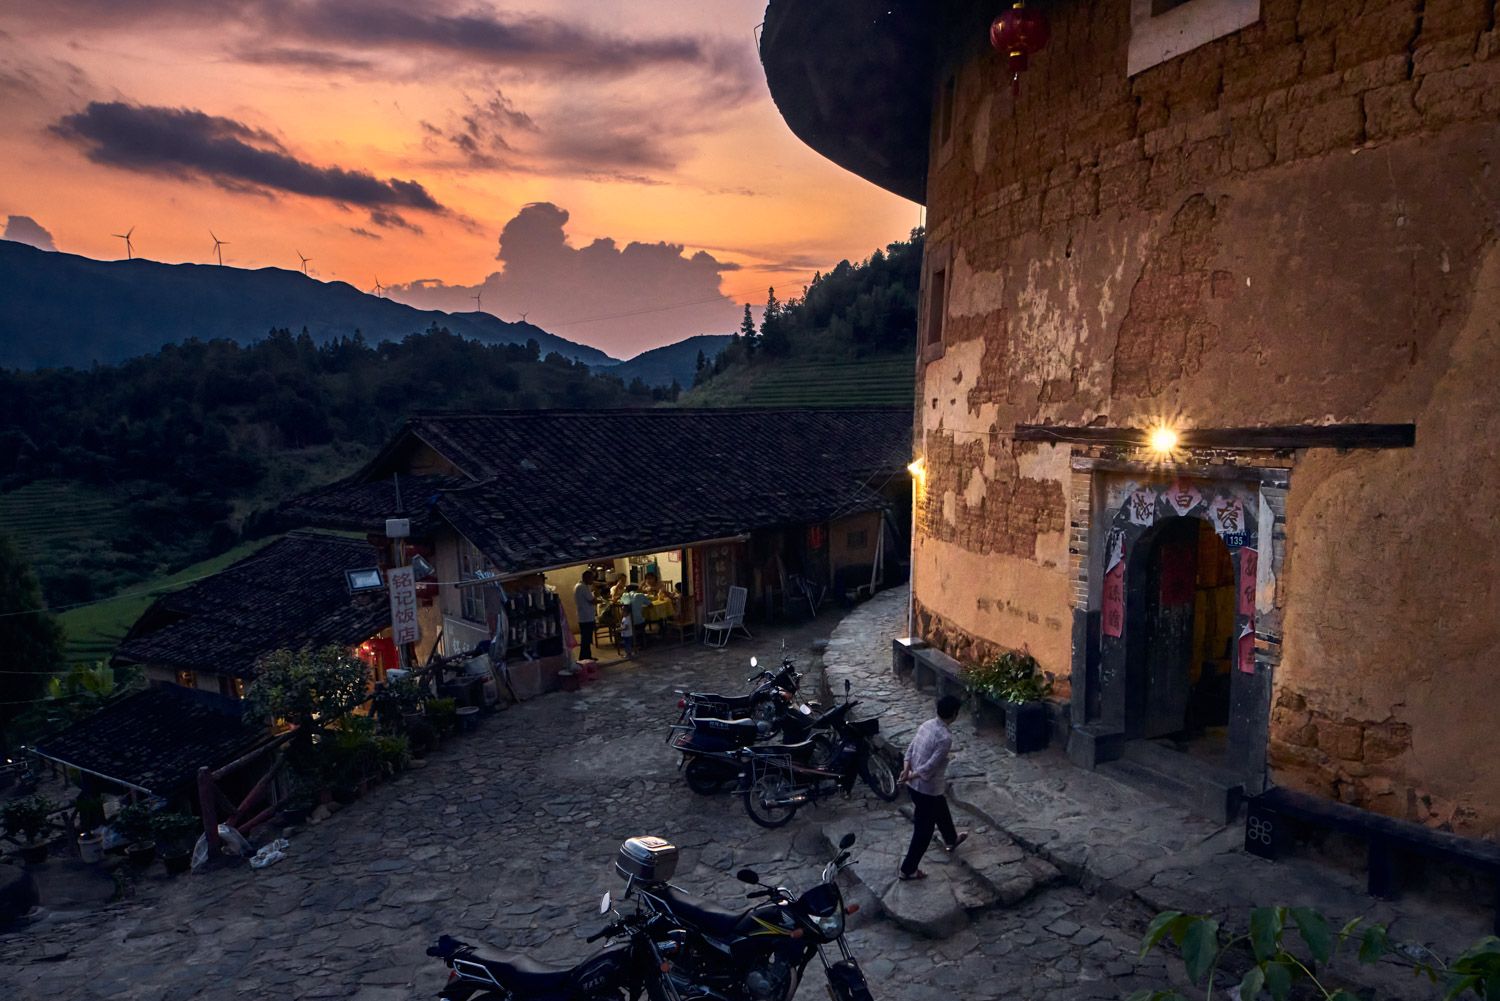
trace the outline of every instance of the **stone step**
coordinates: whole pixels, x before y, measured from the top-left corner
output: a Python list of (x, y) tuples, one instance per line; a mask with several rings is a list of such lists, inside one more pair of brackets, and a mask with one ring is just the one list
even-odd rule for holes
[(1161, 796), (1216, 824), (1227, 825), (1238, 817), (1243, 800), (1243, 784), (1227, 771), (1186, 753), (1165, 748), (1149, 741), (1134, 740), (1126, 742), (1121, 759), (1101, 765), (1099, 771), (1126, 783)]
[[(859, 838), (854, 851), (856, 863), (847, 873), (878, 900), (885, 914), (901, 927), (929, 938), (947, 938), (968, 924), (970, 914), (1019, 903), (1038, 889), (1061, 878), (1060, 872), (1046, 861), (1029, 854), (990, 824), (959, 809), (955, 813), (956, 825), (971, 834), (962, 847), (950, 855), (936, 840), (923, 859), (922, 868), (929, 878), (919, 881), (900, 881), (898, 869), (911, 838), (910, 806), (900, 814), (863, 822), (855, 832)], [(851, 829), (847, 821), (824, 824), (823, 836), (831, 848)]]

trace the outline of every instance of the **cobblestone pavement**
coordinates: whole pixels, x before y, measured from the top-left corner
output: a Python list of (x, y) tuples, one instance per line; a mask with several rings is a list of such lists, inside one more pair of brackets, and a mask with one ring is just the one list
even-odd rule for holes
[[(1250, 907), (1269, 904), (1316, 907), (1337, 918), (1360, 916), (1387, 925), (1394, 937), (1431, 947), (1441, 955), (1455, 956), (1490, 931), (1491, 912), (1487, 908), (1456, 905), (1455, 898), (1413, 894), (1398, 902), (1378, 901), (1363, 893), (1364, 869), (1307, 857), (1268, 862), (1244, 853), (1242, 825), (1217, 826), (1151, 794), (1099, 772), (1078, 768), (1057, 748), (1021, 757), (1004, 750), (1002, 731), (978, 727), (967, 712), (954, 726), (955, 755), (949, 771), (951, 801), (991, 829), (990, 841), (1010, 841), (1033, 857), (1055, 865), (1072, 885), (1090, 890), (1098, 901), (1132, 902), (1147, 915), (1170, 909), (1225, 915), (1232, 925), (1247, 921)], [(934, 696), (894, 677), (891, 666), (891, 639), (906, 634), (907, 588), (884, 591), (845, 618), (834, 631), (823, 659), (827, 685), (841, 691), (846, 678), (882, 716), (882, 736), (895, 754), (901, 753), (918, 725), (934, 713)], [(1383, 984), (1384, 973), (1345, 971), (1360, 983)], [(1404, 973), (1391, 997), (1410, 996), (1410, 976)]]
[[(890, 841), (905, 836), (896, 808), (860, 791), (850, 800), (804, 810), (788, 828), (767, 832), (750, 824), (737, 798), (696, 798), (681, 782), (663, 739), (668, 716), (675, 716), (674, 686), (741, 689), (751, 653), (773, 661), (782, 635), (805, 669), (818, 663), (809, 646), (836, 623), (830, 613), (816, 623), (786, 632), (762, 631), (720, 653), (693, 646), (655, 651), (639, 662), (610, 668), (583, 693), (547, 695), (490, 717), (478, 733), (453, 739), (427, 761), (323, 822), (293, 835), (288, 859), (262, 871), (237, 866), (175, 879), (145, 879), (132, 899), (82, 915), (57, 914), (0, 938), (0, 999), (361, 998), (377, 1001), (434, 996), (446, 972), (422, 951), (441, 932), (554, 960), (576, 960), (588, 952), (582, 938), (599, 927), (595, 905), (602, 890), (620, 891), (611, 861), (620, 842), (631, 834), (660, 833), (683, 848), (677, 884), (728, 903), (743, 889), (729, 874), (747, 864), (796, 885), (814, 879), (828, 855), (824, 828), (859, 831), (868, 844), (868, 869), (891, 867)], [(1037, 879), (936, 941), (888, 921), (856, 885), (867, 906), (851, 920), (850, 938), (880, 1001), (997, 997), (1039, 999), (1121, 998), (1144, 983), (1167, 983), (1172, 966), (1155, 955), (1142, 967), (1134, 954), (1142, 912), (1130, 898), (1107, 903), (1057, 879)], [(812, 969), (798, 997), (824, 997), (821, 975)], [(953, 861), (929, 857), (933, 870)]]

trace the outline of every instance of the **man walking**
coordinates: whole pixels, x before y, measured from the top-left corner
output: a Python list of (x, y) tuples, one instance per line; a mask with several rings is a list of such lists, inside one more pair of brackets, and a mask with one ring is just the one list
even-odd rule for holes
[(587, 660), (592, 658), (591, 646), (596, 626), (596, 609), (593, 588), (595, 577), (593, 570), (585, 570), (573, 590), (579, 635), (579, 660)]
[(900, 867), (900, 880), (917, 880), (926, 878), (926, 874), (918, 866), (929, 845), (935, 828), (940, 834), (948, 851), (953, 851), (967, 838), (968, 834), (956, 831), (945, 796), (946, 774), (952, 743), (949, 726), (959, 713), (961, 700), (951, 694), (937, 699), (937, 716), (921, 725), (908, 748), (898, 782), (907, 784), (914, 808), (914, 829), (909, 849)]

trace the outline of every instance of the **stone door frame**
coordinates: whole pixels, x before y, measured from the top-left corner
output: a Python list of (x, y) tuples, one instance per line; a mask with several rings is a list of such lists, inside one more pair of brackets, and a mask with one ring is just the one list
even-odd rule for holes
[[(1108, 636), (1104, 627), (1105, 583), (1112, 548), (1121, 574), (1130, 554), (1128, 549), (1151, 525), (1132, 522), (1122, 498), (1128, 498), (1130, 483), (1164, 485), (1180, 478), (1191, 480), (1217, 496), (1242, 500), (1248, 538), (1242, 548), (1256, 551), (1253, 629), (1253, 674), (1241, 673), (1238, 662), (1231, 666), (1231, 730), (1227, 769), (1241, 780), (1247, 793), (1258, 794), (1269, 784), (1267, 759), (1272, 686), (1281, 657), (1280, 581), (1285, 554), (1285, 502), (1290, 480), (1290, 469), (1246, 464), (1168, 465), (1075, 455), (1071, 460), (1069, 547), (1071, 563), (1072, 646), (1069, 757), (1088, 768), (1120, 757), (1134, 722), (1127, 718), (1130, 681), (1123, 638)], [(1234, 559), (1238, 575), (1243, 556), (1236, 550)], [(1164, 507), (1164, 517), (1176, 512)]]

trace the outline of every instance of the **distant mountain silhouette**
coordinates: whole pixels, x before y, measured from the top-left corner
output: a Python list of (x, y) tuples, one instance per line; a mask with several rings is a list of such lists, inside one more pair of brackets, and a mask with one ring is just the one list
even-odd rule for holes
[(600, 373), (620, 377), (627, 385), (638, 376), (648, 386), (668, 386), (675, 379), (684, 390), (693, 387), (697, 358), (700, 350), (709, 363), (731, 341), (731, 335), (705, 334), (690, 337), (678, 342), (647, 351), (614, 366), (596, 368)]
[(101, 261), (0, 240), (0, 367), (26, 369), (109, 364), (156, 351), (162, 345), (190, 339), (227, 339), (245, 344), (265, 337), (271, 328), (286, 327), (296, 334), (304, 328), (319, 343), (360, 331), (368, 342), (399, 339), (435, 324), (462, 336), (500, 345), (537, 340), (543, 357), (552, 351), (602, 369), (619, 363), (602, 351), (561, 338), (529, 323), (511, 323), (482, 312), (452, 313), (419, 309), (363, 292), (344, 282), (324, 282), (279, 267), (250, 270), (213, 265), (165, 264), (145, 260)]

